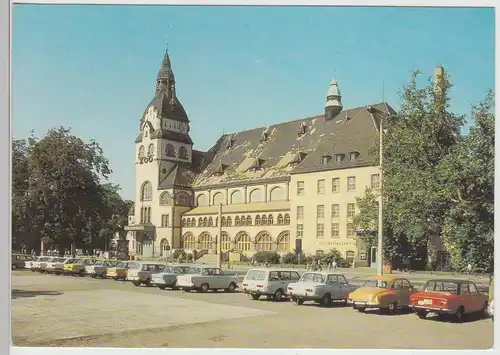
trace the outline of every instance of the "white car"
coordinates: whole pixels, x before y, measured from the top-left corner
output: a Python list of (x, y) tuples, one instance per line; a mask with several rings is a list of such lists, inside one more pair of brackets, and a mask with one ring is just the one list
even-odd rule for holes
[(148, 261), (139, 261), (133, 264), (132, 264), (127, 273), (127, 281), (131, 281), (133, 285), (138, 286), (143, 284), (150, 287), (152, 275), (159, 272), (166, 266), (165, 263), (160, 262)]
[(190, 270), (190, 266), (180, 265), (164, 266), (164, 268), (159, 272), (151, 275), (151, 284), (156, 285), (160, 289), (164, 289), (168, 287), (173, 289), (177, 288), (177, 276), (185, 274)]
[(102, 260), (93, 260), (89, 259), (86, 263), (85, 268), (85, 273), (90, 276), (94, 278), (98, 277), (105, 278), (106, 278), (107, 269), (114, 266), (113, 262)]
[(349, 293), (358, 288), (358, 287), (348, 283), (344, 275), (336, 273), (322, 272), (305, 272), (298, 282), (289, 284), (287, 292), (292, 300), (298, 305), (310, 300), (325, 306), (331, 305), (333, 301), (341, 301), (346, 303)]
[(53, 257), (46, 261), (41, 261), (39, 264), (38, 271), (42, 273), (46, 272), (49, 273), (48, 266), (51, 265), (58, 264), (63, 262), (67, 259), (60, 257)]
[(46, 273), (59, 275), (63, 273), (63, 269), (65, 264), (72, 264), (75, 259), (67, 257), (63, 258), (53, 258), (46, 263), (45, 269), (44, 269)]
[(177, 276), (177, 285), (181, 290), (186, 291), (196, 290), (203, 293), (212, 290), (215, 292), (221, 289), (225, 290), (227, 292), (232, 292), (237, 288), (238, 280), (239, 282), (237, 275), (233, 274), (225, 274), (220, 268), (204, 265), (198, 266), (191, 266), (185, 275), (181, 275)]
[(51, 257), (43, 256), (39, 256), (41, 257), (37, 257), (36, 260), (35, 260), (30, 263), (30, 267), (32, 272), (39, 271), (41, 262), (42, 263), (46, 263), (49, 259), (50, 261)]
[(292, 269), (270, 268), (261, 268), (257, 269), (252, 269), (248, 271), (242, 283), (242, 290), (254, 300), (258, 299), (263, 295), (268, 296), (268, 298), (273, 298), (277, 301), (281, 301), (286, 295), (287, 288), (290, 283), (296, 282), (300, 279), (300, 275), (297, 271)]
[(494, 299), (492, 299), (489, 304), (488, 307), (488, 313), (491, 317), (492, 321), (494, 320)]

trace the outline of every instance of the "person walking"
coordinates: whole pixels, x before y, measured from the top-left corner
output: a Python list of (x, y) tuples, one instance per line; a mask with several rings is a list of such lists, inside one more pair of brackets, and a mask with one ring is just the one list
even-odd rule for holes
[(333, 271), (337, 271), (337, 264), (336, 260), (332, 260), (331, 266), (332, 266)]
[(472, 266), (470, 262), (467, 266), (467, 271), (468, 275), (471, 275), (472, 271)]

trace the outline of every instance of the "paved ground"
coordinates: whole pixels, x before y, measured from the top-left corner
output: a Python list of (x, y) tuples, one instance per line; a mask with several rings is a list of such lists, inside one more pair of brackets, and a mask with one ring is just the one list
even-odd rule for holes
[(414, 314), (403, 314), (384, 316), (374, 313), (363, 314), (346, 307), (338, 306), (323, 308), (312, 305), (296, 306), (288, 302), (253, 301), (242, 294), (211, 293), (201, 294), (142, 287), (138, 288), (128, 283), (86, 278), (36, 274), (25, 271), (14, 271), (12, 275), (12, 323), (13, 343), (18, 346), (117, 347), (205, 347), (282, 348), (389, 348), (412, 349), (487, 349), (493, 346), (493, 325), (490, 319), (473, 317), (463, 324), (458, 324), (434, 320), (419, 320)]

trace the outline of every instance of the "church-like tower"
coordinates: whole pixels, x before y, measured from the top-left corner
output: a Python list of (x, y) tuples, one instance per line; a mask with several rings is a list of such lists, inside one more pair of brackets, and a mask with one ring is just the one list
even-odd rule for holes
[(333, 78), (328, 89), (325, 107), (325, 120), (330, 120), (334, 118), (342, 111), (343, 107), (341, 100), (341, 93), (339, 87), (338, 82)]

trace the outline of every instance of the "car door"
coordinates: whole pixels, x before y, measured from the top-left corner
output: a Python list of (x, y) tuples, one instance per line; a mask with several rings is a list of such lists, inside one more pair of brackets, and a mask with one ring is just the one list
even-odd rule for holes
[(486, 302), (487, 302), (486, 297), (479, 293), (475, 284), (471, 282), (471, 283), (468, 284), (469, 288), (469, 294), (471, 306), (471, 311), (479, 311), (483, 309), (485, 301)]
[(330, 292), (332, 300), (333, 299), (337, 299), (341, 298), (340, 294), (341, 294), (340, 290), (340, 286), (338, 280), (338, 276), (336, 275), (328, 275), (327, 278), (326, 283), (328, 287), (328, 291)]
[(282, 271), (278, 274), (280, 274), (280, 288), (282, 288), (283, 292), (286, 292), (288, 284), (291, 282), (291, 275), (290, 271)]
[(269, 271), (268, 282), (268, 289), (269, 293), (274, 293), (279, 289), (281, 285), (281, 281), (279, 275), (277, 271), (271, 271), (270, 273)]
[(410, 295), (413, 293), (412, 286), (408, 280), (406, 279), (401, 279), (401, 282), (402, 286), (400, 291), (399, 301), (399, 305), (402, 306), (407, 306), (409, 305)]
[(469, 290), (469, 285), (467, 282), (463, 282), (465, 283), (460, 284), (459, 295), (461, 306), (462, 304), (466, 313), (474, 312), (475, 308), (474, 301)]
[(343, 275), (338, 275), (339, 293), (339, 299), (347, 299), (348, 297), (348, 295), (351, 291), (349, 287), (349, 285), (347, 281)]
[(394, 280), (393, 280), (390, 286), (390, 289), (395, 298), (398, 303), (398, 306), (404, 306), (405, 304), (405, 295), (403, 290), (402, 281), (401, 279), (396, 279)]
[(215, 287), (220, 288), (227, 288), (229, 284), (229, 279), (225, 277), (225, 276), (222, 270), (218, 268), (214, 268), (216, 269), (213, 269), (213, 275), (214, 283)]

